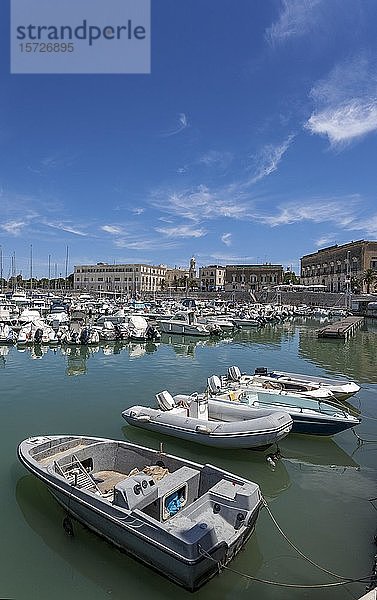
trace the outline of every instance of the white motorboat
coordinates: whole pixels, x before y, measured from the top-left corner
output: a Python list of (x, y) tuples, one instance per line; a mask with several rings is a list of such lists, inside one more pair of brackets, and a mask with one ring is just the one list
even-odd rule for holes
[(53, 345), (58, 344), (58, 338), (55, 331), (43, 321), (39, 320), (40, 321), (33, 321), (22, 326), (18, 334), (17, 341), (17, 345), (38, 344), (49, 344)]
[(286, 411), (291, 417), (293, 421), (292, 433), (302, 433), (312, 435), (333, 435), (360, 424), (360, 418), (349, 410), (335, 399), (321, 399), (295, 394), (284, 394), (280, 391), (243, 387), (236, 385), (226, 385), (216, 376), (212, 376), (207, 381), (207, 392), (210, 396), (209, 401), (209, 407), (216, 406), (226, 403), (230, 407), (247, 405), (253, 408), (264, 408), (269, 410)]
[(130, 340), (141, 341), (151, 340), (155, 340), (160, 339), (161, 335), (156, 328), (149, 324), (147, 320), (143, 316), (134, 314), (130, 316), (127, 323), (128, 331), (128, 336)]
[[(18, 445), (18, 458), (29, 471), (44, 483), (54, 497), (70, 515), (129, 554), (190, 591), (196, 590), (229, 563), (244, 546), (252, 534), (262, 503), (262, 496), (258, 485), (239, 476), (208, 464), (204, 465), (123, 441), (72, 435), (52, 435), (26, 439)], [(72, 521), (67, 516), (64, 521), (65, 529), (73, 531)]]
[(276, 381), (272, 378), (261, 378), (254, 375), (241, 374), (240, 370), (237, 366), (233, 366), (228, 369), (227, 375), (219, 377), (215, 376), (208, 379), (208, 384), (210, 387), (210, 392), (215, 394), (228, 389), (232, 390), (239, 389), (258, 392), (285, 397), (289, 402), (294, 403), (296, 397), (300, 401), (305, 398), (331, 401), (334, 397), (333, 393), (328, 389), (316, 385), (310, 386), (306, 386), (302, 385), (295, 388), (287, 386), (285, 387), (282, 382)]
[(184, 335), (207, 336), (211, 335), (210, 329), (205, 325), (198, 322), (194, 311), (190, 310), (186, 311), (179, 311), (170, 319), (161, 319), (158, 321), (161, 332), (166, 333)]
[(360, 386), (353, 381), (308, 375), (287, 372), (276, 370), (268, 371), (268, 369), (264, 367), (260, 367), (255, 370), (255, 375), (263, 377), (268, 376), (272, 380), (281, 383), (286, 387), (298, 384), (298, 385), (309, 386), (317, 385), (322, 389), (329, 390), (337, 400), (346, 400), (352, 396), (360, 390)]
[(17, 337), (15, 333), (11, 327), (6, 323), (1, 323), (0, 321), (0, 345), (5, 344), (14, 344), (16, 341)]
[(179, 395), (172, 397), (170, 393), (166, 390), (156, 395), (159, 409), (141, 406), (133, 406), (124, 411), (122, 415), (128, 423), (134, 426), (219, 448), (263, 448), (275, 443), (287, 435), (292, 427), (292, 418), (284, 411), (274, 412), (264, 409), (257, 409), (253, 411), (244, 406), (213, 405), (208, 403), (208, 398), (207, 394)]

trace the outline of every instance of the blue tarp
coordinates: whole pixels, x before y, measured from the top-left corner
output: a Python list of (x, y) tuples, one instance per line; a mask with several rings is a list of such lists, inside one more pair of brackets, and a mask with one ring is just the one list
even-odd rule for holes
[(181, 500), (180, 500), (177, 492), (176, 492), (167, 498), (165, 502), (166, 508), (171, 516), (175, 515), (180, 509), (181, 507)]

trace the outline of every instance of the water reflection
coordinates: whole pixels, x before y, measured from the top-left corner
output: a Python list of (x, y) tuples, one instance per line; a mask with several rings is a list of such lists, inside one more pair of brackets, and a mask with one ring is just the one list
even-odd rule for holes
[(160, 340), (161, 344), (167, 344), (171, 346), (176, 354), (178, 355), (190, 357), (195, 357), (196, 349), (204, 347), (214, 347), (222, 344), (231, 343), (234, 339), (231, 337), (226, 337), (220, 338), (218, 337), (202, 338), (190, 336), (178, 335), (171, 335), (163, 333)]
[(295, 323), (292, 321), (286, 321), (276, 324), (268, 324), (263, 327), (253, 328), (244, 328), (237, 331), (234, 335), (234, 342), (241, 343), (248, 343), (252, 342), (272, 347), (280, 347), (285, 342), (293, 338), (295, 334)]
[(377, 346), (376, 341), (377, 325), (374, 321), (356, 332), (356, 334), (347, 341), (332, 339), (318, 339), (315, 327), (299, 331), (299, 345), (298, 350), (299, 356), (313, 363), (317, 366), (324, 368), (330, 374), (336, 375), (341, 374), (360, 383), (366, 382), (373, 383), (377, 383)]

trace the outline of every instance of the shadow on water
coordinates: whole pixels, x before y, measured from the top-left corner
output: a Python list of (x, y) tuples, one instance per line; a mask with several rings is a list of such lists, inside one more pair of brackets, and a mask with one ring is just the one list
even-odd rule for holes
[[(64, 532), (62, 524), (66, 513), (51, 496), (45, 486), (30, 474), (18, 479), (16, 490), (16, 500), (25, 521), (43, 542), (72, 572), (72, 578), (79, 576), (89, 580), (112, 598), (120, 599), (129, 598), (150, 598), (153, 588), (153, 598), (161, 598), (174, 600), (178, 598), (197, 598), (208, 600), (231, 597), (240, 585), (239, 577), (229, 572), (222, 573), (220, 577), (215, 577), (202, 588), (193, 594), (181, 588), (120, 550), (92, 532), (73, 519), (74, 536), (70, 537)], [(254, 534), (241, 554), (242, 558), (247, 556), (248, 570), (256, 573), (264, 562), (258, 546), (257, 535)], [(55, 589), (54, 598), (65, 598), (68, 590), (62, 589), (59, 597), (59, 590)], [(39, 548), (38, 561), (43, 560), (44, 549)], [(241, 559), (237, 557), (232, 563), (236, 568)]]
[(290, 435), (280, 442), (280, 449), (284, 460), (304, 466), (319, 466), (335, 468), (359, 468), (359, 464), (331, 438), (316, 436)]

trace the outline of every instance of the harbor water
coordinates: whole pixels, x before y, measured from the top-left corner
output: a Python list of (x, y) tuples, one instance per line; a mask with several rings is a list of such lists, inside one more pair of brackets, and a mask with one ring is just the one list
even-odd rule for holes
[[(328, 570), (353, 580), (371, 575), (376, 548), (373, 540), (377, 527), (377, 460), (377, 322), (368, 322), (348, 341), (317, 339), (316, 330), (323, 325), (317, 321), (302, 319), (256, 329), (247, 329), (222, 339), (198, 339), (164, 335), (158, 344), (105, 343), (93, 348), (79, 346), (67, 349), (0, 347), (1, 477), (0, 597), (13, 599), (64, 600), (68, 598), (86, 600), (149, 598), (171, 600), (195, 597), (199, 600), (232, 599), (301, 599), (336, 600), (362, 597), (367, 584), (361, 583), (315, 588), (319, 585), (338, 583), (337, 579), (315, 567), (296, 552), (273, 523), (266, 509), (262, 509), (253, 536), (246, 547), (225, 571), (192, 595), (110, 545), (74, 521), (74, 537), (67, 536), (62, 526), (64, 512), (41, 483), (19, 464), (16, 455), (17, 444), (26, 437), (42, 434), (84, 434), (126, 440), (155, 448), (163, 441), (165, 451), (203, 463), (213, 463), (257, 482), (272, 513), (287, 537), (306, 556)], [(333, 377), (343, 376), (361, 384), (361, 389), (350, 401), (362, 414), (362, 422), (354, 431), (350, 430), (330, 438), (290, 435), (279, 444), (282, 457), (274, 467), (266, 461), (266, 452), (247, 450), (217, 450), (131, 428), (121, 418), (121, 411), (134, 404), (153, 405), (155, 393), (165, 389), (177, 393), (203, 391), (208, 375), (225, 373), (229, 365), (238, 365), (243, 372), (251, 372), (257, 367)], [(271, 585), (254, 579), (284, 583), (288, 587)]]

